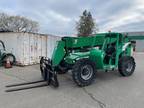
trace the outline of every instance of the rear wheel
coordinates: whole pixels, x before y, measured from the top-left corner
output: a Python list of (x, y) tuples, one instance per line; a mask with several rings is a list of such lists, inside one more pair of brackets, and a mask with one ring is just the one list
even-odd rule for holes
[(82, 60), (78, 60), (73, 67), (72, 71), (73, 79), (78, 86), (87, 86), (91, 84), (94, 80), (95, 79), (96, 67), (95, 63), (88, 59), (80, 59)]
[(135, 65), (136, 67), (135, 63), (134, 58), (130, 56), (125, 56), (121, 57), (119, 61), (118, 66), (119, 73), (123, 76), (128, 76), (132, 75), (135, 69)]

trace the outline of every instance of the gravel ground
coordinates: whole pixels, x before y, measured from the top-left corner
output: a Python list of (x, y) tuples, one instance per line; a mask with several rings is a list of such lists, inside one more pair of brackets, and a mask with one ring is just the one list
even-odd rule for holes
[(136, 64), (136, 68), (135, 72), (132, 76), (128, 77), (122, 77), (117, 71), (113, 72), (97, 72), (97, 77), (95, 81), (92, 85), (82, 88), (76, 86), (76, 85), (72, 80), (70, 72), (64, 75), (59, 75), (58, 78), (60, 83), (60, 87), (56, 89), (50, 86), (45, 87), (26, 90), (8, 93), (5, 92), (6, 88), (5, 86), (9, 84), (24, 82), (39, 80), (41, 79), (39, 68), (39, 65), (28, 66), (24, 67), (14, 67), (10, 69), (5, 69), (2, 67), (0, 67), (0, 108), (143, 108), (144, 106), (144, 70), (143, 72), (144, 66), (144, 54), (135, 54)]

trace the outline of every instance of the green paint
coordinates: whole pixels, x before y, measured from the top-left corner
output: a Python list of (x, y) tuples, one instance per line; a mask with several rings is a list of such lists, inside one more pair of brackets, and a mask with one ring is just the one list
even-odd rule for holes
[(62, 41), (58, 41), (53, 53), (52, 58), (52, 66), (54, 66), (54, 67), (58, 65), (59, 65), (59, 64), (63, 59), (66, 53), (65, 48), (64, 50), (65, 44), (66, 43)]
[(96, 65), (97, 69), (102, 69), (104, 66), (103, 59), (104, 61), (104, 55), (105, 55), (103, 51), (102, 50), (92, 49), (90, 53), (90, 55), (89, 59), (93, 61), (94, 62), (96, 62)]

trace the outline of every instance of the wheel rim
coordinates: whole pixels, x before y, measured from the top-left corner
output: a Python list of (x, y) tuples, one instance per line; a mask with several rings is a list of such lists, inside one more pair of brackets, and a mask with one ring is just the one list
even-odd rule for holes
[(133, 65), (131, 61), (129, 61), (126, 66), (126, 70), (129, 74), (132, 70), (133, 68)]
[(81, 70), (81, 78), (85, 80), (87, 80), (91, 78), (93, 73), (93, 69), (92, 66), (88, 65), (86, 65), (82, 67)]

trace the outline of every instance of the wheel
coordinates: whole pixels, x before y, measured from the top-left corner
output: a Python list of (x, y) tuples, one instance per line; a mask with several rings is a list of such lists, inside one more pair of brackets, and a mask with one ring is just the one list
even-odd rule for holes
[(40, 67), (41, 75), (44, 80), (47, 80), (47, 73), (45, 67), (45, 65), (43, 61), (43, 58), (41, 58), (40, 63)]
[(6, 63), (7, 60), (9, 60), (12, 66), (16, 61), (16, 59), (14, 55), (12, 54), (8, 54), (4, 56), (6, 57), (3, 58), (3, 63)]
[(134, 58), (130, 56), (124, 56), (122, 57), (121, 57), (119, 61), (118, 66), (119, 73), (123, 76), (128, 76), (132, 75), (135, 69), (136, 64), (135, 63)]
[(77, 85), (82, 87), (83, 86), (87, 86), (91, 84), (94, 80), (95, 79), (96, 67), (95, 63), (88, 59), (82, 59), (78, 60), (75, 64), (72, 69), (72, 73), (73, 79)]

